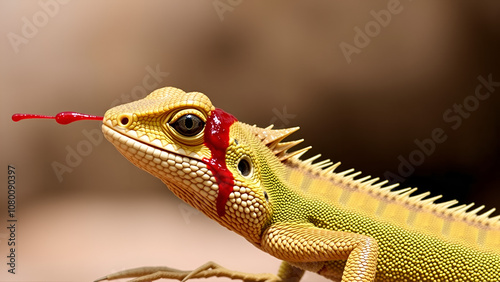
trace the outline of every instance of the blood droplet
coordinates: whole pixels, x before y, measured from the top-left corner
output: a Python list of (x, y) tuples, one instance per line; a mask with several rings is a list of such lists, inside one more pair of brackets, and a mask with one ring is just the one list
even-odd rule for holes
[(76, 121), (83, 120), (103, 120), (104, 117), (85, 114), (74, 112), (61, 112), (55, 116), (51, 116), (31, 114), (12, 114), (12, 120), (16, 122), (21, 120), (28, 119), (55, 119), (57, 123), (62, 124), (68, 124)]

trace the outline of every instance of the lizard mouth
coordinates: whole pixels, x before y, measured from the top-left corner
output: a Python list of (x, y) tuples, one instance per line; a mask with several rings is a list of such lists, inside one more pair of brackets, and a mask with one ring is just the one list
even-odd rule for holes
[[(185, 180), (199, 184), (207, 180), (213, 180), (212, 183), (216, 182), (207, 166), (200, 156), (184, 155), (180, 152), (172, 151), (167, 148), (156, 146), (134, 138), (111, 127), (109, 125), (103, 124), (102, 128), (105, 138), (115, 146), (121, 154), (138, 167), (165, 181), (171, 182), (173, 177), (175, 179)], [(200, 186), (195, 189), (200, 189)]]
[(102, 130), (106, 139), (114, 145), (120, 152), (134, 155), (137, 154), (137, 157), (144, 158), (150, 160), (153, 158), (158, 158), (168, 160), (170, 155), (173, 155), (179, 158), (182, 158), (189, 163), (191, 160), (201, 162), (203, 162), (203, 157), (193, 152), (189, 152), (172, 144), (163, 145), (160, 140), (156, 139), (152, 141), (145, 135), (138, 137), (134, 130), (126, 132), (115, 128), (111, 125), (107, 124), (104, 122), (102, 126)]
[[(201, 206), (215, 202), (219, 187), (216, 183), (216, 180), (206, 164), (200, 156), (194, 157), (177, 152), (171, 151), (162, 146), (156, 146), (134, 138), (125, 133), (115, 129), (109, 125), (103, 124), (102, 129), (105, 137), (109, 141), (117, 148), (119, 152), (135, 165), (163, 181), (174, 194), (193, 206), (197, 207), (202, 210)], [(190, 187), (190, 189), (180, 188), (181, 187)], [(202, 198), (195, 196), (199, 194)]]

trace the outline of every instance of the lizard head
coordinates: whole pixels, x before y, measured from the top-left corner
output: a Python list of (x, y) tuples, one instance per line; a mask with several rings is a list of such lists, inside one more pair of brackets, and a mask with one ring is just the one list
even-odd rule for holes
[(143, 99), (115, 107), (107, 111), (104, 117), (102, 126), (105, 137), (133, 164), (163, 181), (173, 193), (186, 202), (229, 229), (241, 234), (252, 242), (258, 244), (262, 230), (269, 221), (271, 207), (261, 171), (269, 168), (269, 161), (280, 162), (273, 154), (271, 160), (259, 151), (269, 151), (256, 134), (255, 127), (238, 122), (232, 115), (214, 107), (208, 97), (198, 92), (187, 93), (177, 88), (168, 87), (156, 90)]

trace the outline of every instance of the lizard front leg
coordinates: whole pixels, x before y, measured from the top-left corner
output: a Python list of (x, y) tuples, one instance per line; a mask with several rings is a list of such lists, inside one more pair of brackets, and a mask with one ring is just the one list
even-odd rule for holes
[(364, 235), (352, 233), (327, 230), (315, 227), (311, 224), (283, 223), (278, 223), (269, 227), (264, 233), (262, 239), (261, 248), (268, 253), (280, 259), (299, 266), (304, 265), (308, 265), (318, 273), (329, 278), (335, 278), (336, 270), (331, 268), (332, 265), (331, 260), (347, 260), (342, 275), (342, 282), (349, 281), (370, 282), (375, 280), (378, 251), (378, 245), (375, 239)]

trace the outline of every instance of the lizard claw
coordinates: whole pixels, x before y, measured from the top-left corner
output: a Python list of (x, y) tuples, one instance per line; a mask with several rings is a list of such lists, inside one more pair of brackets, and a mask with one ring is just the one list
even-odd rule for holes
[(114, 273), (100, 278), (94, 281), (95, 282), (125, 278), (135, 278), (127, 282), (142, 282), (153, 281), (164, 278), (165, 279), (175, 279), (181, 281), (186, 281), (193, 278), (225, 277), (232, 279), (237, 279), (250, 282), (280, 282), (284, 280), (273, 274), (265, 273), (254, 274), (230, 270), (210, 261), (192, 271), (185, 271), (167, 267), (142, 267), (130, 269)]

